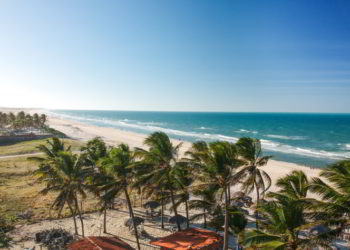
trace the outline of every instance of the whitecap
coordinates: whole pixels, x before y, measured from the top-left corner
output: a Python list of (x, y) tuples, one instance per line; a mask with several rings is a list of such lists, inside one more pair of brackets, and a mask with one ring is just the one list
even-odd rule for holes
[(305, 140), (306, 138), (302, 136), (287, 136), (281, 135), (270, 134), (266, 135), (267, 137), (272, 138), (286, 140)]
[(204, 130), (211, 129), (203, 126), (199, 127), (198, 129)]
[(143, 125), (162, 126), (166, 125), (166, 123), (160, 122), (156, 122), (150, 121), (152, 122), (137, 122), (138, 124)]
[[(195, 140), (202, 140), (213, 141), (217, 140), (224, 141), (228, 141), (233, 143), (237, 142), (238, 138), (230, 136), (219, 134), (202, 133), (185, 131), (161, 127), (157, 126), (153, 124), (132, 123), (121, 120), (98, 119), (89, 117), (75, 116), (64, 114), (60, 114), (54, 113), (55, 116), (57, 116), (68, 119), (89, 122), (95, 122), (100, 124), (111, 125), (117, 127), (133, 128), (134, 129), (151, 132), (161, 131), (170, 135), (176, 136), (193, 138)], [(264, 149), (266, 150), (283, 153), (299, 155), (308, 157), (319, 158), (326, 158), (330, 159), (339, 160), (350, 158), (350, 151), (345, 152), (333, 152), (306, 148), (296, 147), (281, 143), (269, 140), (261, 139), (261, 143)], [(345, 144), (346, 150), (350, 150), (350, 144)], [(251, 132), (251, 131), (241, 129), (244, 131)]]
[(257, 134), (258, 132), (257, 131), (253, 131), (252, 129), (252, 131), (244, 129), (240, 129), (234, 132), (241, 133), (250, 133)]

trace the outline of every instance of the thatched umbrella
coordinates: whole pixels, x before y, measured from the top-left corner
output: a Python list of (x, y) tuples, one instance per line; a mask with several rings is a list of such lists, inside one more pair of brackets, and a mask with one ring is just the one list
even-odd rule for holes
[(310, 231), (311, 234), (314, 235), (322, 234), (327, 232), (331, 230), (327, 227), (322, 225), (318, 225), (313, 227), (312, 227)]
[(238, 200), (235, 200), (231, 202), (231, 205), (235, 207), (239, 207), (239, 208), (244, 206), (245, 204), (242, 202)]
[[(143, 223), (144, 223), (145, 219), (140, 217), (135, 216), (134, 219), (136, 227)], [(129, 227), (129, 229), (133, 228), (133, 225), (132, 218), (127, 219), (124, 223), (124, 225)]]
[(187, 222), (187, 218), (183, 216), (178, 214), (179, 215), (174, 216), (169, 219), (169, 223), (175, 224), (179, 223), (180, 224)]
[(146, 202), (143, 206), (145, 209), (150, 209), (152, 210), (159, 207), (160, 205), (160, 203), (156, 201), (150, 201)]

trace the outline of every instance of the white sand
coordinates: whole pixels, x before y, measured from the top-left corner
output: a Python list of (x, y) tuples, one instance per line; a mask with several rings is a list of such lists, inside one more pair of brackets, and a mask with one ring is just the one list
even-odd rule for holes
[[(117, 236), (132, 246), (137, 249), (135, 237), (130, 233), (128, 227), (124, 226), (124, 221), (129, 218), (129, 215), (125, 208), (118, 210), (107, 210), (107, 234), (103, 234), (103, 214), (97, 213), (83, 214), (84, 222), (85, 236), (106, 236), (110, 237)], [(12, 236), (15, 243), (11, 249), (22, 249), (35, 247), (40, 250), (40, 246), (34, 242), (35, 233), (45, 230), (56, 228), (62, 228), (73, 234), (74, 232), (73, 218), (63, 218), (65, 219), (46, 220), (36, 223), (16, 227), (11, 233)], [(161, 223), (159, 218), (154, 220), (146, 219), (142, 229), (151, 237), (140, 237), (141, 249), (156, 249), (148, 244), (151, 239), (162, 237), (171, 234), (170, 228), (174, 225), (165, 222), (165, 229), (161, 229)], [(145, 216), (144, 209), (139, 208), (134, 208), (134, 212), (135, 216), (143, 217)], [(77, 219), (78, 232), (81, 234), (81, 225), (78, 216)]]
[[(64, 133), (68, 136), (79, 140), (86, 141), (97, 136), (103, 138), (109, 145), (115, 145), (123, 142), (128, 144), (132, 147), (144, 147), (143, 142), (147, 135), (112, 128), (100, 127), (62, 119), (50, 116), (48, 118), (48, 124), (52, 127)], [(12, 231), (11, 235), (17, 243), (13, 245), (13, 249), (22, 249), (26, 247), (32, 247), (35, 245), (34, 240), (35, 233), (45, 229), (56, 228), (63, 228), (74, 233), (72, 218), (56, 220), (47, 220), (34, 224), (21, 226)], [(263, 168), (270, 176), (274, 184), (278, 178), (287, 174), (294, 170), (303, 170), (310, 178), (315, 177), (319, 174), (320, 170), (307, 167), (291, 163), (271, 160)], [(136, 247), (133, 236), (129, 232), (127, 228), (123, 225), (124, 220), (128, 218), (128, 214), (125, 210), (119, 211), (110, 210), (108, 213), (108, 231), (112, 234), (120, 237), (133, 246)], [(103, 235), (102, 230), (102, 225), (103, 221), (102, 217), (99, 213), (85, 214), (85, 235), (90, 236), (94, 235), (96, 236)], [(147, 233), (154, 237), (161, 237), (170, 234), (171, 232), (160, 229), (160, 222), (146, 221), (144, 228)], [(184, 152), (190, 148), (191, 143), (185, 141), (180, 151), (180, 157)], [(136, 214), (141, 216), (144, 209), (136, 208)], [(35, 112), (42, 113), (42, 110), (25, 110), (31, 113)], [(239, 186), (232, 187), (232, 192), (240, 190)], [(270, 191), (277, 191), (276, 187), (273, 184)], [(144, 239), (140, 242), (147, 244), (150, 240)], [(20, 109), (15, 109), (11, 110), (3, 110), (6, 112), (12, 111), (16, 112)], [(142, 245), (142, 249), (149, 249), (146, 245)], [(178, 140), (172, 140), (176, 144), (181, 142)], [(81, 223), (77, 220), (79, 228)], [(252, 194), (253, 200), (256, 194)], [(193, 214), (195, 211), (191, 211)]]
[[(133, 132), (125, 131), (113, 128), (101, 127), (85, 124), (74, 121), (66, 120), (59, 118), (50, 116), (48, 119), (48, 124), (52, 127), (60, 131), (73, 138), (86, 141), (97, 136), (101, 137), (108, 143), (114, 145), (121, 143), (126, 143), (133, 147), (144, 147), (143, 142), (147, 135)], [(267, 165), (262, 168), (271, 176), (273, 184), (277, 179), (289, 173), (294, 170), (302, 170), (307, 174), (309, 178), (315, 177), (319, 175), (321, 169), (312, 168), (292, 163), (270, 160)], [(191, 143), (186, 141), (182, 141), (183, 144), (180, 151), (180, 156), (191, 147)], [(274, 184), (269, 191), (276, 191)], [(180, 141), (173, 139), (174, 144), (180, 143)]]

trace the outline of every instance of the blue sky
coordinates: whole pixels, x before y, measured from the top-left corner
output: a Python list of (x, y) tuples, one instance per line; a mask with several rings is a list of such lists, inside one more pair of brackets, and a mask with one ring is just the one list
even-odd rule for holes
[(206, 1), (202, 0), (146, 1), (12, 1), (1, 0), (0, 5), (0, 106), (69, 109), (150, 110), (189, 111), (251, 111), (276, 112), (350, 112), (350, 1), (331, 0), (327, 1)]

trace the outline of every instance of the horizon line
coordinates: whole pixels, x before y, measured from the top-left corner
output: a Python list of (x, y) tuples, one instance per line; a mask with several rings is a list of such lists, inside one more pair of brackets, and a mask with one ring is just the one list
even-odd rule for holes
[(28, 110), (29, 109), (46, 110), (50, 111), (51, 110), (74, 111), (109, 111), (130, 112), (144, 112), (175, 113), (251, 113), (272, 114), (325, 114), (335, 114), (350, 115), (350, 112), (313, 112), (291, 111), (207, 111), (185, 110), (130, 110), (124, 109), (126, 110), (120, 109), (78, 109), (56, 108), (49, 108), (29, 107), (0, 107), (0, 109), (24, 109)]

